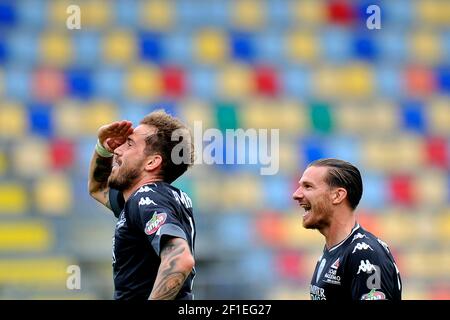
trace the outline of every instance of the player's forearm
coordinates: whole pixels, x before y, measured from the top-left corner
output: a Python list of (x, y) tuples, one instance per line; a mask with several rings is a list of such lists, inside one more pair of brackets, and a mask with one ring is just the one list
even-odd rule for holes
[[(161, 263), (149, 300), (172, 300), (176, 297), (193, 268), (195, 263), (185, 240), (175, 238), (173, 242), (167, 244), (161, 252)], [(182, 243), (183, 240), (185, 244)]]
[(103, 192), (108, 188), (108, 179), (111, 173), (112, 169), (112, 157), (106, 158), (99, 156), (96, 151), (94, 151), (90, 164), (88, 182), (88, 189), (90, 194), (93, 195)]

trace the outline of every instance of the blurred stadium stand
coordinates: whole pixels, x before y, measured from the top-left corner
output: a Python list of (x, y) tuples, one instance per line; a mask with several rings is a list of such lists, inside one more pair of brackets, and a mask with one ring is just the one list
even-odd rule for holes
[[(0, 0), (0, 299), (112, 299), (111, 241), (115, 218), (87, 195), (87, 172), (99, 125), (124, 118), (136, 122), (145, 114), (160, 107), (192, 124), (201, 120), (204, 128), (280, 128), (280, 172), (274, 176), (262, 176), (251, 166), (197, 165), (175, 184), (182, 187), (193, 199), (197, 224), (197, 277), (194, 285), (197, 299), (309, 299), (309, 281), (324, 240), (318, 232), (302, 229), (299, 209), (290, 197), (307, 162), (322, 157), (337, 157), (351, 161), (361, 168), (366, 188), (359, 210), (359, 222), (390, 244), (402, 273), (405, 299), (450, 299), (450, 0), (395, 1), (253, 0), (109, 0)], [(381, 6), (382, 30), (366, 29), (366, 7), (372, 3)], [(81, 6), (81, 30), (66, 29), (67, 7), (73, 3)], [(68, 265), (81, 266), (81, 290), (67, 290)]]

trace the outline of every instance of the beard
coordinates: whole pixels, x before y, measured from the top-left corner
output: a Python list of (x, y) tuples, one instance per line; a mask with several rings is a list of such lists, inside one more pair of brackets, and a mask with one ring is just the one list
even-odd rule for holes
[(321, 199), (311, 206), (311, 211), (307, 217), (303, 221), (303, 227), (307, 229), (315, 229), (320, 230), (330, 225), (331, 219), (332, 209), (328, 203), (326, 203), (326, 199)]
[(115, 174), (113, 173), (109, 176), (108, 183), (109, 187), (123, 192), (124, 191), (132, 187), (135, 180), (139, 177), (140, 173), (138, 166), (132, 167), (124, 167), (126, 166), (117, 168)]

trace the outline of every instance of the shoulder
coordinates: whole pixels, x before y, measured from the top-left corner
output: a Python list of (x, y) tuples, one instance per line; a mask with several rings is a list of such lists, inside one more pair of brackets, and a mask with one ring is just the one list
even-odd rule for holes
[(345, 250), (345, 254), (349, 260), (358, 262), (367, 260), (379, 263), (387, 258), (390, 253), (388, 245), (383, 241), (371, 233), (361, 228), (359, 228), (351, 238), (351, 239)]

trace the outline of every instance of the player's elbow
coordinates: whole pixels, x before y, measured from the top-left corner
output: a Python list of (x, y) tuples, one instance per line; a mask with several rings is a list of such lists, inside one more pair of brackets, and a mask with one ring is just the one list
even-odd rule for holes
[(187, 252), (183, 254), (178, 261), (179, 270), (186, 274), (188, 274), (191, 272), (195, 265), (195, 260), (193, 256), (190, 252)]

